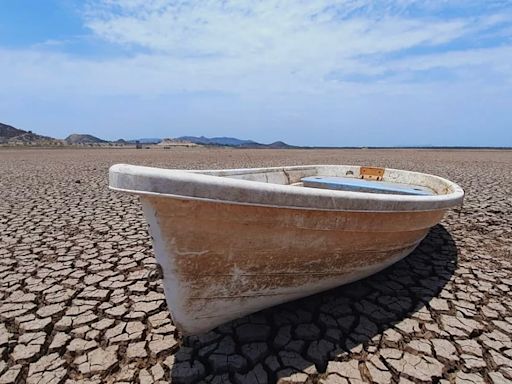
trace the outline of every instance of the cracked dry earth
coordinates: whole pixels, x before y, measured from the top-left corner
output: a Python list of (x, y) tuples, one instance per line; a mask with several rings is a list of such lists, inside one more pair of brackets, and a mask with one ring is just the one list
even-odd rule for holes
[[(512, 151), (317, 150), (257, 150), (179, 149), (174, 150), (88, 149), (32, 150), (0, 150), (0, 383), (147, 383), (160, 382), (187, 383), (361, 383), (512, 383)], [(144, 219), (137, 198), (110, 192), (107, 188), (107, 167), (118, 162), (181, 168), (215, 168), (317, 163), (377, 165), (423, 171), (450, 178), (466, 189), (467, 197), (462, 213), (450, 212), (413, 254), (385, 271), (357, 283), (274, 308), (231, 322), (201, 336), (181, 338), (168, 314)]]

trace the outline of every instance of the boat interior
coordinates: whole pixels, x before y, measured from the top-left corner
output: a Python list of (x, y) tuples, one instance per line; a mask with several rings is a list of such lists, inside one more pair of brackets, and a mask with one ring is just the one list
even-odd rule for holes
[(371, 193), (422, 196), (429, 196), (446, 194), (451, 192), (451, 188), (440, 178), (430, 175), (421, 173), (377, 167), (328, 165), (319, 165), (317, 166), (301, 166), (243, 169), (198, 171), (193, 172), (209, 175), (283, 185), (290, 185), (300, 187)]

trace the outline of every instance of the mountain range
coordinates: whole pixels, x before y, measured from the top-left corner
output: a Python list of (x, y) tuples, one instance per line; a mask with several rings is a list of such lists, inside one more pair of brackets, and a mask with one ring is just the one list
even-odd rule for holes
[[(31, 131), (27, 131), (5, 124), (0, 123), (0, 144), (17, 145), (106, 145), (111, 144), (120, 145), (135, 144), (137, 141), (141, 144), (159, 144), (164, 139), (156, 138), (142, 138), (135, 140), (120, 139), (115, 141), (108, 141), (89, 134), (72, 134), (62, 140), (36, 134)], [(270, 144), (264, 144), (251, 140), (246, 140), (230, 137), (214, 137), (210, 138), (203, 136), (198, 137), (194, 136), (182, 136), (171, 140), (178, 142), (187, 142), (205, 146), (223, 146), (239, 148), (274, 148), (278, 149), (285, 148), (294, 148), (280, 140)]]
[(198, 137), (194, 136), (183, 136), (175, 139), (181, 141), (186, 141), (191, 142), (197, 144), (205, 145), (222, 146), (226, 146), (242, 148), (292, 148), (293, 146), (287, 144), (281, 141), (277, 141), (270, 144), (264, 144), (256, 142), (252, 140), (243, 140), (235, 138), (229, 137), (216, 137), (210, 138), (202, 136)]
[(230, 137), (214, 137), (210, 138), (203, 136), (183, 136), (172, 139), (151, 138), (129, 139), (119, 139), (115, 141), (108, 141), (89, 134), (72, 134), (63, 140), (37, 134), (17, 128), (7, 124), (0, 123), (0, 146), (63, 146), (67, 145), (78, 146), (118, 146), (133, 145), (137, 143), (144, 145), (148, 145), (159, 144), (165, 140), (172, 146), (172, 142), (179, 143), (179, 146), (186, 146), (186, 142), (204, 146), (211, 146), (241, 148), (272, 148), (276, 149), (297, 148), (349, 148), (356, 149), (360, 148), (375, 149), (404, 148), (415, 149), (424, 148), (447, 149), (503, 149), (512, 150), (510, 146), (495, 147), (453, 146), (427, 146), (423, 145), (397, 146), (369, 146), (361, 147), (355, 146), (347, 147), (349, 146), (335, 147), (331, 146), (313, 147), (303, 147), (293, 146), (281, 141), (277, 141), (269, 144), (264, 144), (251, 140), (246, 140)]

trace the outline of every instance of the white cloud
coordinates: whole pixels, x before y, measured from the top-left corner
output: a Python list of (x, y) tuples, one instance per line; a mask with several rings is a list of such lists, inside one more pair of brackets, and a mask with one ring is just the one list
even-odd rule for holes
[[(477, 31), (510, 21), (506, 14), (485, 14), (478, 17), (439, 19), (432, 17), (414, 17), (407, 14), (411, 7), (439, 10), (436, 2), (396, 1), (371, 2), (358, 0), (339, 1), (333, 0), (271, 0), (248, 2), (218, 0), (188, 1), (97, 0), (89, 2), (85, 16), (86, 24), (98, 38), (113, 43), (139, 48), (132, 57), (98, 61), (68, 57), (64, 55), (41, 55), (36, 60), (43, 63), (60, 66), (63, 73), (81, 68), (88, 83), (93, 84), (96, 76), (120, 91), (163, 92), (178, 90), (215, 90), (232, 92), (249, 91), (292, 91), (316, 92), (338, 86), (325, 80), (332, 72), (354, 74), (375, 74), (423, 69), (431, 63), (453, 69), (459, 65), (463, 66), (496, 64), (492, 58), (500, 56), (499, 51), (508, 52), (509, 47), (490, 48), (494, 54), (489, 58), (485, 56), (485, 49), (467, 48), (446, 53), (406, 56), (401, 59), (386, 59), (386, 55), (399, 53), (420, 47), (434, 47), (473, 34)], [(123, 75), (132, 78), (130, 84), (124, 84)]]
[(361, 55), (392, 52), (413, 47), (421, 44), (430, 45), (445, 43), (461, 36), (471, 27), (471, 20), (421, 20), (401, 17), (388, 9), (385, 13), (373, 12), (366, 2), (356, 1), (283, 1), (271, 0), (255, 2), (237, 2), (215, 0), (209, 1), (168, 3), (162, 2), (151, 2), (121, 1), (110, 7), (105, 5), (113, 2), (101, 2), (88, 12), (87, 25), (99, 37), (114, 43), (138, 46), (177, 57), (220, 57), (234, 59), (241, 58), (269, 64), (306, 64), (310, 61), (335, 60)]
[(108, 92), (155, 92), (213, 90), (236, 92), (243, 90), (319, 92), (319, 88), (331, 89), (337, 84), (326, 84), (326, 77), (333, 72), (353, 74), (377, 75), (393, 71), (423, 70), (432, 65), (450, 68), (485, 64), (496, 65), (495, 59), (508, 55), (509, 47), (490, 48), (491, 55), (486, 54), (487, 49), (470, 49), (385, 60), (385, 55), (419, 47), (431, 47), (452, 41), (485, 26), (503, 23), (504, 16), (489, 15), (476, 20), (472, 18), (440, 21), (403, 17), (397, 12), (403, 2), (390, 2), (385, 5), (386, 13), (375, 12), (364, 2), (309, 1), (305, 2), (262, 1), (255, 4), (240, 6), (240, 2), (210, 1), (176, 3), (128, 0), (115, 2), (106, 0), (89, 4), (86, 23), (99, 38), (118, 44), (134, 45), (147, 49), (127, 58), (114, 58), (103, 60), (79, 58), (64, 54), (46, 52), (39, 47), (29, 52), (3, 51), (3, 63), (10, 61), (18, 63), (9, 67), (17, 72), (28, 66), (23, 76), (13, 76), (23, 82), (33, 78), (39, 84), (50, 78), (53, 84), (73, 87), (73, 83), (84, 90), (97, 86), (99, 81), (107, 85), (96, 91)]
[[(139, 0), (90, 0), (84, 12), (84, 22), (97, 39), (126, 49), (127, 55), (100, 58), (68, 53), (64, 43), (59, 53), (56, 41), (27, 49), (0, 49), (0, 95), (12, 97), (50, 99), (124, 96), (157, 97), (163, 95), (192, 93), (230, 95), (255, 104), (274, 103), (288, 116), (302, 116), (304, 106), (314, 98), (318, 99), (317, 112), (328, 107), (333, 114), (339, 104), (346, 104), (359, 97), (370, 97), (383, 101), (388, 96), (402, 95), (436, 100), (444, 86), (435, 75), (417, 82), (414, 74), (440, 69), (452, 73), (451, 88), (462, 94), (491, 89), (506, 93), (505, 87), (512, 82), (511, 12), (494, 6), (484, 11), (441, 17), (444, 2), (401, 0), (372, 2), (360, 0), (285, 0), (237, 1), (215, 0), (187, 1)], [(478, 2), (451, 2), (455, 5), (480, 6)], [(481, 41), (482, 36), (493, 37), (497, 41)], [(445, 97), (456, 97), (454, 93), (444, 92)]]

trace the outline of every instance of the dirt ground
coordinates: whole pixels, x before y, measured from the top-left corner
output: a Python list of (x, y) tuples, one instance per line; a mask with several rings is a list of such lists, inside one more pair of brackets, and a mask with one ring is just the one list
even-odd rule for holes
[[(366, 382), (511, 383), (512, 371), (512, 151), (384, 150), (254, 150), (186, 148), (166, 150), (104, 149), (0, 149), (0, 383), (36, 383), (113, 382), (144, 383), (160, 382), (265, 383), (355, 383)], [(170, 321), (140, 205), (135, 197), (112, 192), (107, 189), (107, 168), (116, 162), (177, 168), (217, 168), (305, 164), (358, 164), (400, 168), (436, 174), (457, 182), (467, 191), (463, 211), (449, 213), (413, 254), (381, 273), (351, 285), (263, 311), (222, 326), (202, 336), (182, 339)]]

